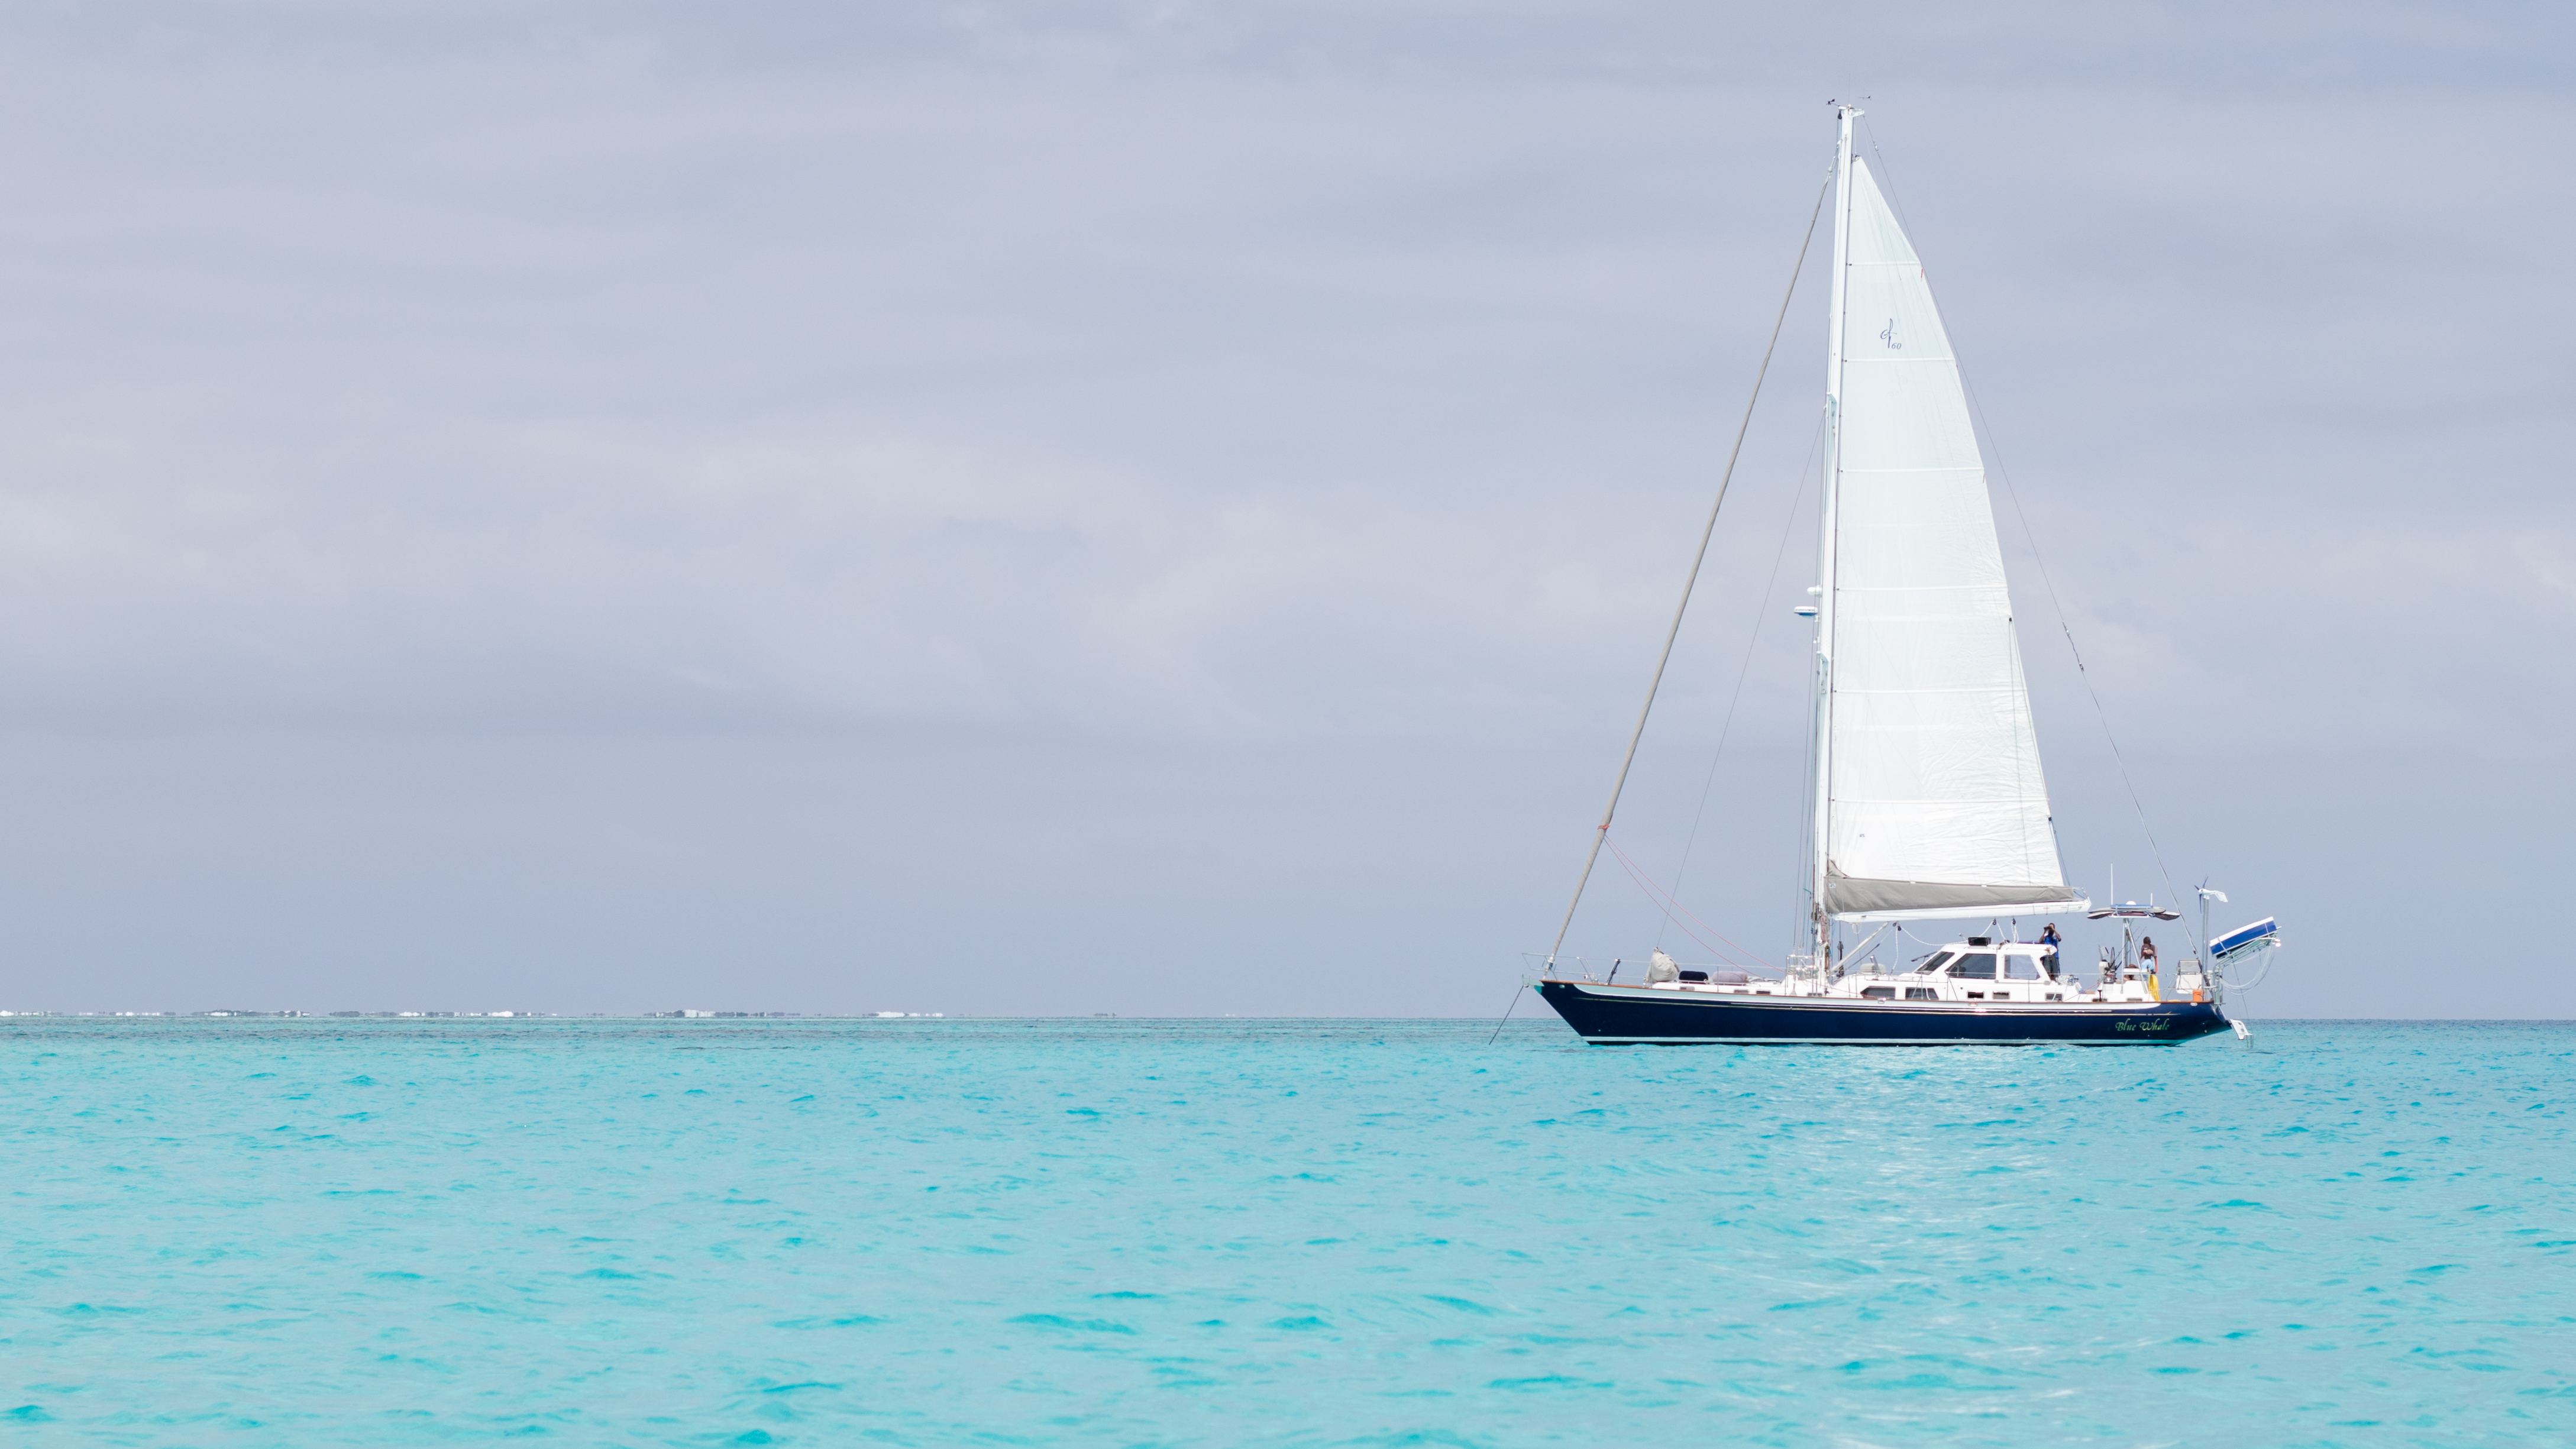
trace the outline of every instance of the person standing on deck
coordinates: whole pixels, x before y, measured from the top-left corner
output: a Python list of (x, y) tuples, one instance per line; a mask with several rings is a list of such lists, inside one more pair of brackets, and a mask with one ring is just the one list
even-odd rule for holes
[(2059, 975), (2059, 948), (2062, 942), (2057, 928), (2052, 921), (2045, 926), (2038, 941), (2046, 948), (2043, 957), (2044, 970), (2052, 980)]

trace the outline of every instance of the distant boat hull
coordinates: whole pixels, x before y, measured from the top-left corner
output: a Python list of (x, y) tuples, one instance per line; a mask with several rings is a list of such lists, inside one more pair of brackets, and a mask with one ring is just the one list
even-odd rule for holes
[(2214, 1003), (2128, 1003), (1916, 1002), (1669, 991), (1549, 979), (1538, 984), (1539, 993), (1581, 1037), (1594, 1044), (2169, 1045), (2229, 1030), (2232, 1025)]

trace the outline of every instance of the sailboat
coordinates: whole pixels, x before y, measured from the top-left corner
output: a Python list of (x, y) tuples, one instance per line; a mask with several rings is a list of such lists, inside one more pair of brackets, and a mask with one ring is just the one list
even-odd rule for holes
[[(2196, 952), (2161, 969), (2132, 939), (2138, 920), (2175, 920), (2171, 906), (2123, 901), (2097, 910), (2063, 871), (1995, 523), (1959, 366), (1918, 256), (1873, 172), (1852, 147), (1857, 108), (1842, 104), (1832, 189), (1834, 220), (1818, 580), (1798, 613), (1813, 624), (1803, 946), (1775, 977), (1744, 969), (1688, 970), (1657, 949), (1643, 980), (1623, 984), (1559, 972), (1556, 962), (1646, 725), (1643, 710), (1537, 993), (1592, 1043), (2176, 1043), (2229, 1030), (2223, 975)], [(2124, 941), (2086, 982), (2061, 950), (2054, 919), (2120, 920)], [(1911, 922), (1985, 922), (1920, 958), (1879, 963)], [(2232, 961), (2279, 943), (2269, 920), (2230, 935)]]

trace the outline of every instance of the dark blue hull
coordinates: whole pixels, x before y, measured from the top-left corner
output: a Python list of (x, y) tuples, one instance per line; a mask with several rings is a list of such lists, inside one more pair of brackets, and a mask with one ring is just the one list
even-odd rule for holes
[(1814, 1043), (1885, 1045), (2157, 1045), (2179, 1043), (2231, 1029), (2215, 1004), (2182, 1002), (2106, 1004), (1907, 1002), (1664, 991), (1549, 979), (1538, 984), (1541, 996), (1586, 1040), (1597, 1044)]

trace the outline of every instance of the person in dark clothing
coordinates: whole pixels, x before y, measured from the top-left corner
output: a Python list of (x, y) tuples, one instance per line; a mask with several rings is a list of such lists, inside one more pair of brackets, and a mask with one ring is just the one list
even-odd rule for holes
[(2054, 923), (2049, 923), (2044, 928), (2039, 940), (2047, 948), (2043, 955), (2043, 967), (2052, 979), (2059, 975), (2059, 962), (2058, 951), (2062, 940)]

